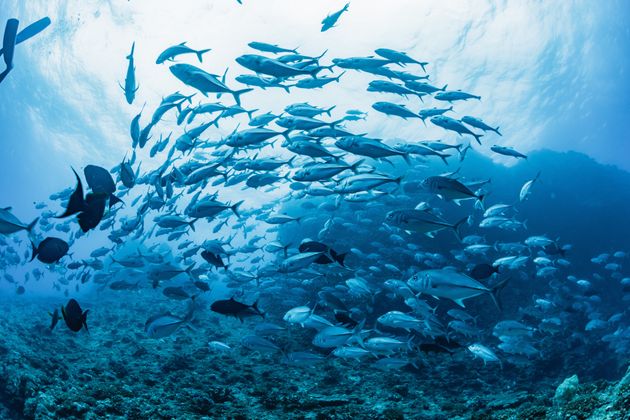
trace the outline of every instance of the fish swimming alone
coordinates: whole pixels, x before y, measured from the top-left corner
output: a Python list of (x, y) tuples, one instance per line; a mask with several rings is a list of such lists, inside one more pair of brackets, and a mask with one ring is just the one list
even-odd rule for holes
[(70, 299), (66, 305), (61, 307), (62, 316), (66, 324), (71, 331), (76, 332), (80, 331), (83, 328), (85, 328), (86, 332), (89, 332), (87, 324), (87, 317), (89, 310), (83, 311), (82, 310), (78, 302), (74, 299)]
[(139, 87), (136, 82), (135, 74), (134, 55), (135, 46), (135, 42), (133, 42), (130, 53), (126, 58), (129, 61), (126, 74), (124, 88), (121, 84), (120, 86), (123, 90), (128, 104), (132, 104)]
[(341, 15), (348, 10), (350, 3), (346, 3), (343, 8), (335, 12), (330, 14), (323, 19), (321, 23), (322, 25), (321, 32), (324, 32), (334, 27)]

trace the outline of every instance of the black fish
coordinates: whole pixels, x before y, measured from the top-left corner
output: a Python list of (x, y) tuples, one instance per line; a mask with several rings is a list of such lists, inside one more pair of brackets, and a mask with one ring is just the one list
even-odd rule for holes
[(204, 282), (199, 280), (200, 281), (195, 281), (194, 284), (196, 287), (204, 292), (206, 292), (210, 291), (210, 287), (209, 287), (208, 283)]
[(446, 348), (451, 349), (457, 349), (463, 347), (461, 344), (453, 340), (449, 340), (448, 338), (441, 336), (437, 336), (434, 341), (434, 343)]
[(242, 323), (245, 317), (260, 316), (264, 319), (264, 315), (257, 306), (258, 302), (257, 300), (253, 305), (248, 305), (237, 301), (232, 298), (228, 300), (219, 300), (212, 303), (211, 310), (220, 314), (238, 318)]
[(83, 311), (82, 310), (78, 302), (74, 299), (70, 299), (65, 307), (63, 306), (61, 307), (61, 311), (63, 318), (67, 325), (70, 330), (76, 332), (80, 331), (84, 327), (89, 332), (87, 324), (87, 317), (89, 310)]
[(358, 324), (358, 322), (351, 318), (349, 313), (345, 311), (338, 310), (334, 310), (334, 315), (335, 319), (343, 325), (352, 328), (356, 327)]
[(213, 253), (206, 250), (205, 250), (201, 252), (201, 254), (202, 258), (209, 263), (218, 268), (224, 268), (226, 271), (228, 268), (228, 266), (224, 264), (224, 263), (219, 255)]
[(113, 194), (116, 190), (115, 183), (110, 173), (104, 168), (94, 165), (87, 165), (84, 169), (84, 174), (87, 182), (91, 190), (96, 193)]
[(97, 226), (103, 218), (107, 201), (107, 196), (102, 194), (97, 194), (89, 193), (86, 197), (84, 210), (78, 215), (79, 224), (83, 232), (87, 232)]
[(447, 353), (452, 355), (453, 353), (454, 352), (445, 347), (438, 344), (432, 343), (422, 343), (424, 344), (420, 344), (419, 349), (423, 352), (428, 353), (432, 352), (433, 353)]
[(60, 318), (59, 315), (59, 311), (56, 307), (54, 311), (55, 312), (49, 314), (51, 317), (51, 321), (50, 330), (52, 331), (54, 329), (58, 322)]
[[(85, 172), (88, 183), (92, 191), (84, 198), (83, 186), (81, 180), (76, 171), (72, 169), (77, 180), (77, 186), (68, 201), (65, 212), (56, 218), (64, 218), (78, 213), (78, 217), (79, 225), (84, 233), (96, 227), (100, 222), (104, 216), (105, 208), (108, 202), (110, 207), (117, 202), (122, 202), (109, 191), (113, 185), (113, 181), (108, 173), (102, 168), (92, 165), (87, 165)], [(104, 178), (102, 171), (105, 171), (106, 175), (111, 181), (111, 185)]]
[(323, 304), (330, 307), (346, 312), (348, 311), (348, 309), (344, 302), (338, 297), (330, 291), (322, 290), (317, 294)]
[(82, 182), (76, 171), (72, 168), (73, 173), (74, 173), (77, 180), (77, 185), (74, 191), (69, 198), (67, 206), (65, 212), (61, 215), (55, 218), (64, 218), (83, 211), (86, 207), (84, 198)]
[(24, 286), (21, 285), (17, 287), (16, 292), (19, 295), (21, 295), (25, 293), (25, 289)]
[(486, 263), (480, 263), (473, 268), (470, 273), (470, 277), (471, 277), (477, 280), (481, 280), (486, 279), (495, 273), (499, 273), (499, 268)]
[(135, 186), (135, 175), (132, 168), (130, 164), (125, 161), (121, 166), (121, 172), (120, 177), (121, 181), (126, 188), (130, 189)]
[(344, 262), (347, 253), (340, 254), (338, 253), (330, 247), (322, 243), (315, 241), (307, 241), (301, 243), (298, 249), (300, 253), (313, 252), (321, 252), (322, 254), (319, 258), (314, 261), (314, 263), (319, 264), (330, 264), (336, 262), (345, 267)]
[(565, 257), (566, 253), (566, 249), (565, 249), (554, 242), (548, 244), (543, 247), (543, 251), (548, 255), (560, 255), (561, 257)]
[(33, 242), (31, 242), (32, 248), (32, 255), (31, 262), (36, 256), (39, 261), (48, 264), (52, 264), (58, 262), (62, 257), (66, 255), (69, 249), (69, 245), (64, 240), (54, 237), (47, 237), (36, 246)]
[(86, 180), (93, 193), (99, 195), (103, 195), (107, 198), (109, 198), (109, 205), (110, 209), (114, 205), (123, 201), (114, 195), (116, 188), (115, 183), (110, 173), (104, 168), (94, 165), (87, 165), (84, 169)]
[(185, 300), (190, 298), (191, 296), (180, 286), (176, 287), (167, 287), (163, 289), (163, 295), (169, 298), (177, 300)]

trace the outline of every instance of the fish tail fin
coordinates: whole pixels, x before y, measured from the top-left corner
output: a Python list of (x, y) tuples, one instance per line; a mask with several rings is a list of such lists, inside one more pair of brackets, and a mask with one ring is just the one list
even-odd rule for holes
[(314, 57), (315, 60), (319, 60), (319, 59), (323, 58), (323, 57), (328, 51), (328, 49), (326, 49), (323, 53), (318, 56)]
[(461, 242), (462, 241), (460, 228), (464, 223), (468, 221), (468, 216), (467, 216), (455, 223), (452, 227), (454, 233), (459, 242)]
[(413, 164), (411, 162), (409, 153), (405, 153), (400, 156), (405, 160), (405, 162), (409, 165)]
[(204, 62), (203, 61), (203, 57), (202, 57), (204, 53), (211, 51), (211, 49), (202, 49), (197, 51), (196, 54), (200, 63)]
[(230, 208), (235, 215), (240, 218), (240, 214), (239, 214), (238, 210), (240, 206), (244, 201), (245, 200), (242, 200), (230, 206)]
[(135, 40), (132, 44), (132, 47), (129, 55), (126, 56), (126, 59), (133, 59), (133, 56), (135, 48)]
[(27, 225), (26, 230), (29, 234), (31, 233), (33, 229), (36, 225), (39, 220), (39, 217), (36, 217), (31, 223)]
[(32, 257), (31, 257), (30, 261), (33, 261), (37, 255), (38, 253), (38, 249), (35, 245), (33, 241), (31, 240), (32, 253)]
[(345, 267), (345, 266), (344, 262), (346, 257), (347, 257), (348, 253), (344, 253), (340, 254), (337, 254), (336, 260), (341, 266)]
[(365, 319), (364, 319), (353, 329), (352, 334), (352, 336), (361, 347), (364, 348), (363, 338), (361, 336), (361, 332), (365, 324)]
[(477, 196), (477, 202), (480, 206), (482, 210), (485, 210), (485, 207), (484, 200), (486, 196), (486, 194), (481, 194)]
[(291, 140), (289, 136), (290, 132), (291, 134), (292, 129), (287, 129), (280, 133), (287, 141), (289, 141)]
[(246, 111), (246, 113), (248, 116), (251, 121), (252, 115), (253, 113), (259, 110), (257, 109), (251, 109), (253, 110)]
[(241, 89), (243, 90), (232, 91), (231, 94), (232, 94), (237, 105), (240, 105), (240, 95), (249, 92), (253, 90), (252, 88)]
[(191, 295), (191, 300), (188, 304), (188, 310), (183, 320), (186, 324), (190, 323), (193, 319), (194, 315), (195, 303), (195, 299), (198, 295), (193, 295), (192, 297)]
[(324, 111), (330, 118), (331, 115), (331, 111), (336, 108), (336, 105), (332, 106)]
[(121, 203), (124, 205), (124, 201), (113, 194), (111, 194), (109, 198), (109, 206), (110, 208), (115, 205), (119, 203)]
[[(444, 91), (447, 89), (448, 85), (449, 84), (446, 84), (439, 90)], [(452, 107), (451, 108), (452, 110)]]
[(451, 156), (446, 154), (440, 153), (438, 156), (441, 158), (444, 163), (444, 164), (448, 166), (448, 163), (447, 158)]
[(257, 313), (264, 319), (266, 317), (266, 313), (262, 312), (259, 308), (258, 306), (259, 300), (256, 300), (252, 306)]
[(195, 109), (193, 108), (190, 112), (187, 119), (187, 123), (190, 124), (191, 124), (195, 117), (197, 113)]
[(356, 173), (356, 171), (360, 165), (364, 163), (364, 159), (363, 159), (358, 160), (358, 161), (351, 165), (349, 169)]
[(494, 131), (494, 132), (500, 136), (502, 136), (502, 135), (499, 130), (500, 130), (500, 127), (498, 126), (492, 130)]
[(194, 224), (198, 219), (195, 219), (188, 223), (188, 224), (194, 233), (195, 229)]
[(499, 294), (509, 281), (511, 279), (509, 276), (508, 278), (502, 281), (501, 281), (495, 285), (490, 289), (490, 294), (492, 298), (493, 301), (499, 310), (502, 311), (502, 306), (501, 302), (499, 298)]
[(347, 72), (345, 71), (344, 71), (335, 78), (336, 82), (339, 82), (341, 77)]
[(336, 120), (327, 124), (328, 125), (332, 128), (333, 128), (337, 125), (342, 123), (347, 120), (344, 119), (346, 118), (342, 118), (337, 120)]
[(89, 312), (89, 308), (88, 310), (85, 310), (82, 314), (82, 324), (85, 328), (87, 333), (89, 334), (89, 331), (87, 323), (87, 316)]
[(189, 275), (191, 275), (192, 271), (194, 268), (196, 264), (196, 263), (193, 262), (192, 264), (187, 267), (185, 267), (187, 268), (183, 271)]
[(319, 67), (316, 67), (312, 70), (308, 72), (309, 75), (315, 79), (317, 78), (317, 73), (319, 73), (322, 69), (327, 68), (329, 68), (330, 71), (330, 66), (326, 67), (325, 66), (321, 67), (317, 66)]
[(473, 135), (475, 139), (478, 143), (480, 145), (482, 144), (480, 140), (481, 136), (482, 137), (484, 136), (481, 134), (474, 134), (473, 132)]

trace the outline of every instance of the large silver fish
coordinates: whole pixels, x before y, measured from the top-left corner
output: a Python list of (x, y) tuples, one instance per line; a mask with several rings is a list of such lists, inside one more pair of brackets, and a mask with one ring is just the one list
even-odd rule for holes
[(462, 307), (465, 307), (464, 300), (484, 294), (489, 294), (499, 309), (502, 309), (498, 298), (498, 294), (505, 285), (509, 279), (504, 280), (489, 288), (478, 281), (462, 273), (456, 271), (445, 269), (433, 269), (421, 271), (413, 275), (407, 282), (410, 287), (417, 292), (427, 294), (439, 298), (446, 298), (453, 301)]

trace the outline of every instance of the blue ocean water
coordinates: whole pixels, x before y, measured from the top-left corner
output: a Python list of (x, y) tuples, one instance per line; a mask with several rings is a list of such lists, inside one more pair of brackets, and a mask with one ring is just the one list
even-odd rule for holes
[(627, 418), (630, 401), (627, 372), (630, 343), (630, 243), (630, 142), (626, 128), (629, 112), (630, 9), (625, 2), (543, 4), (535, 2), (352, 2), (224, 1), (158, 2), (6, 2), (0, 10), (3, 33), (0, 92), (0, 155), (2, 159), (0, 229), (0, 292), (3, 333), (0, 339), (0, 409), (2, 418), (546, 418)]

